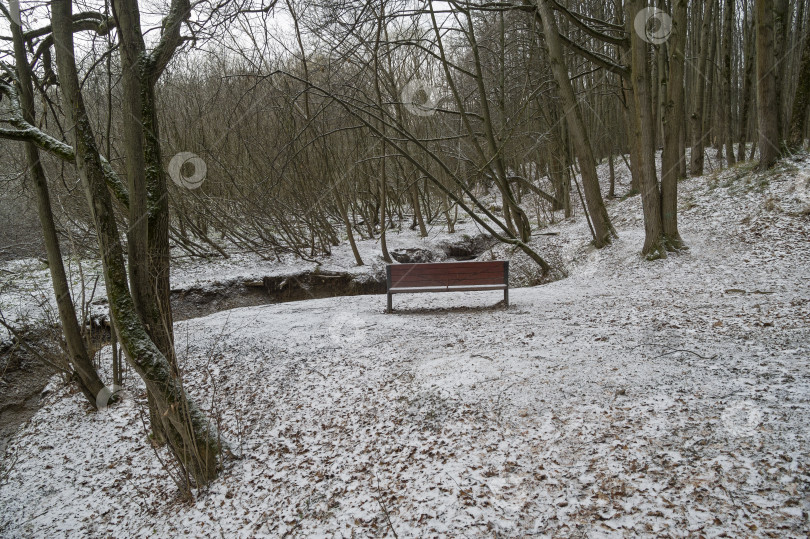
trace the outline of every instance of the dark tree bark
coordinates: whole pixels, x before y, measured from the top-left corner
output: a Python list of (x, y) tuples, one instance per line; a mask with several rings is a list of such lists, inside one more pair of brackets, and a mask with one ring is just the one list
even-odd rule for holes
[[(635, 137), (635, 144), (639, 146), (642, 203), (645, 226), (645, 242), (641, 252), (649, 259), (667, 258), (661, 211), (661, 195), (657, 179), (655, 160), (655, 128), (652, 115), (652, 100), (650, 88), (650, 77), (648, 45), (634, 30), (631, 16), (628, 23), (631, 36), (631, 66), (633, 93), (635, 101), (637, 130), (640, 136)], [(638, 13), (644, 6), (641, 0), (629, 0), (626, 5), (629, 13)]]
[(787, 61), (786, 60), (787, 46), (789, 39), (789, 27), (790, 5), (789, 0), (771, 0), (772, 7), (773, 27), (773, 46), (774, 64), (773, 68), (775, 92), (775, 99), (777, 110), (777, 128), (779, 135), (780, 155), (785, 148), (784, 143), (787, 138), (787, 122), (785, 117), (787, 112), (784, 102), (786, 90)]
[(774, 165), (780, 155), (779, 128), (779, 104), (777, 100), (775, 54), (774, 56), (774, 26), (772, 4), (767, 0), (755, 0), (757, 56), (757, 107), (759, 130), (760, 169), (764, 170)]
[(731, 58), (732, 36), (732, 27), (735, 4), (734, 0), (726, 0), (724, 9), (723, 18), (722, 59), (722, 108), (724, 119), (721, 145), (725, 142), (727, 164), (732, 167), (735, 163), (735, 157), (733, 143), (731, 86), (732, 88), (732, 62)]
[(799, 77), (794, 99), (789, 132), (789, 144), (792, 149), (796, 149), (801, 148), (804, 142), (804, 137), (808, 112), (808, 108), (810, 108), (810, 35), (806, 36), (802, 51), (801, 62), (799, 70)]
[(670, 39), (668, 43), (670, 52), (669, 65), (669, 73), (667, 79), (667, 98), (663, 112), (664, 132), (664, 148), (662, 156), (662, 178), (661, 182), (662, 226), (667, 249), (681, 249), (684, 245), (678, 230), (677, 211), (677, 183), (681, 176), (681, 164), (686, 157), (681, 150), (681, 139), (684, 111), (684, 75), (686, 30), (687, 0), (673, 0), (673, 25)]
[(745, 161), (746, 157), (746, 145), (748, 137), (748, 126), (749, 112), (751, 108), (753, 78), (754, 64), (755, 66), (754, 55), (755, 46), (753, 18), (747, 9), (748, 3), (746, 0), (745, 21), (744, 25), (746, 29), (744, 40), (745, 55), (744, 60), (744, 74), (741, 104), (740, 109), (739, 141), (737, 159), (739, 161)]
[(691, 115), (692, 135), (692, 145), (690, 173), (694, 176), (703, 175), (705, 155), (705, 142), (706, 138), (704, 114), (707, 86), (707, 75), (709, 52), (711, 42), (710, 39), (712, 19), (712, 13), (716, 0), (709, 0), (704, 11), (700, 39), (700, 46), (693, 110)]
[(622, 86), (623, 100), (625, 104), (625, 119), (628, 133), (630, 150), (630, 161), (631, 183), (630, 194), (636, 194), (641, 192), (641, 165), (640, 146), (637, 142), (640, 138), (639, 125), (636, 119), (637, 115), (636, 111), (635, 98), (632, 89), (632, 79), (622, 79)]

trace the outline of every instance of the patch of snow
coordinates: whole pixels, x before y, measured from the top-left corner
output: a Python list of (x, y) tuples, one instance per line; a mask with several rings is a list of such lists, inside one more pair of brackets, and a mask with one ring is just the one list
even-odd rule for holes
[(176, 340), (187, 389), (208, 411), (241, 458), (229, 461), (220, 478), (189, 503), (182, 503), (144, 434), (144, 389), (129, 375), (124, 401), (99, 413), (86, 412), (80, 396), (61, 386), (8, 446), (5, 460), (17, 459), (0, 490), (0, 536), (13, 537), (66, 535), (119, 536), (382, 536), (419, 537), (698, 535), (806, 537), (810, 530), (810, 432), (806, 425), (810, 410), (810, 219), (802, 211), (810, 164), (806, 157), (765, 174), (749, 174), (742, 166), (680, 183), (680, 226), (689, 250), (651, 263), (638, 255), (643, 238), (639, 197), (609, 203), (620, 238), (604, 250), (590, 250), (584, 221), (552, 225), (559, 235), (540, 239), (576, 253), (567, 278), (541, 287), (514, 289), (509, 310), (493, 307), (502, 297), (496, 292), (398, 295), (394, 314), (384, 314), (385, 296), (354, 296), (237, 309), (176, 324)]

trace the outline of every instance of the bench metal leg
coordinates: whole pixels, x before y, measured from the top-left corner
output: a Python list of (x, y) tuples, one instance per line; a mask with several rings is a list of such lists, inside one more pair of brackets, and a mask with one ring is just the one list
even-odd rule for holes
[(386, 312), (391, 314), (392, 310), (392, 295), (390, 291), (392, 286), (392, 268), (389, 263), (386, 267), (386, 277), (387, 299), (387, 308)]
[(509, 306), (509, 260), (504, 261), (504, 280), (505, 284), (504, 293), (504, 297), (505, 307), (508, 308)]

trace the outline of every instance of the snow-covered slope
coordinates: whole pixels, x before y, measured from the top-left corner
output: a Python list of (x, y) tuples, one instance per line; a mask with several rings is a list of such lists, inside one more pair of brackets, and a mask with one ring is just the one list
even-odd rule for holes
[(385, 296), (356, 296), (239, 309), (177, 324), (177, 339), (190, 394), (210, 408), (239, 459), (229, 461), (219, 480), (192, 502), (182, 502), (144, 436), (144, 394), (130, 375), (125, 402), (100, 413), (83, 412), (82, 398), (54, 382), (46, 405), (10, 444), (3, 466), (13, 466), (0, 490), (0, 535), (7, 537), (79, 535), (104, 536), (323, 536), (476, 537), (660, 535), (808, 536), (810, 506), (810, 280), (810, 162), (805, 158), (759, 176), (742, 167), (681, 183), (681, 231), (690, 251), (650, 263), (638, 256), (643, 237), (638, 196), (610, 205), (620, 238), (601, 252), (588, 247), (583, 223), (558, 225), (555, 240), (577, 256), (569, 278), (540, 287), (514, 289), (511, 309), (496, 308), (498, 292), (395, 296), (395, 314), (384, 315)]

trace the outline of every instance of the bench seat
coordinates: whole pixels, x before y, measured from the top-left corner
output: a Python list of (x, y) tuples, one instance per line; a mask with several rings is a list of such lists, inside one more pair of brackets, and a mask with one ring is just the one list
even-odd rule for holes
[(388, 291), (392, 294), (401, 293), (434, 292), (474, 291), (502, 290), (508, 287), (504, 284), (493, 284), (491, 285), (454, 285), (440, 286), (418, 287), (402, 287), (392, 288)]
[(392, 311), (392, 295), (404, 293), (481, 291), (494, 290), (503, 290), (505, 306), (509, 304), (508, 289), (509, 261), (493, 261), (481, 262), (468, 262), (393, 264), (386, 266), (387, 278), (387, 313)]

